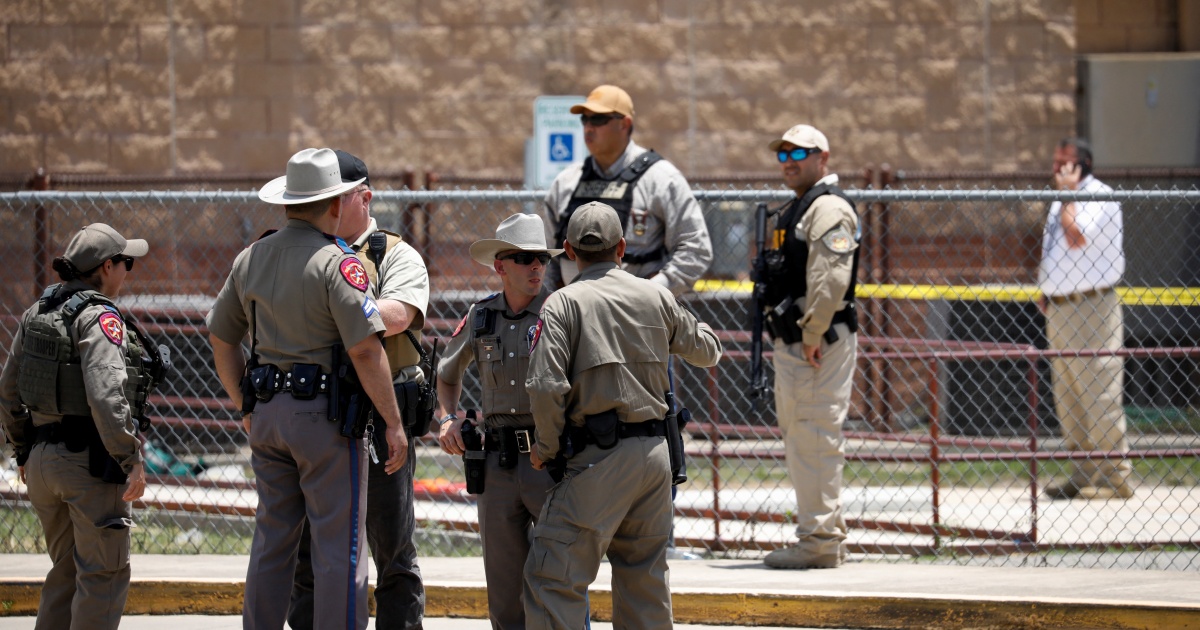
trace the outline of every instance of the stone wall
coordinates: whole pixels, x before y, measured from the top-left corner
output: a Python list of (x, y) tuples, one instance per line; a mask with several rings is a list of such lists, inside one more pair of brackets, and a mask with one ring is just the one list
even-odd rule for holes
[(0, 172), (33, 170), (123, 174), (280, 172), (289, 154), (306, 146), (338, 146), (360, 154), (376, 171), (410, 168), (462, 174), (520, 176), (524, 142), (532, 131), (532, 99), (541, 94), (584, 94), (602, 81), (622, 85), (634, 96), (638, 142), (656, 147), (691, 175), (774, 172), (775, 165), (763, 146), (793, 123), (812, 122), (830, 135), (833, 168), (842, 172), (885, 161), (898, 168), (1007, 170), (1044, 167), (1054, 141), (1075, 129), (1074, 65), (1076, 0), (125, 0), (8, 0), (0, 5), (4, 42), (0, 54)]

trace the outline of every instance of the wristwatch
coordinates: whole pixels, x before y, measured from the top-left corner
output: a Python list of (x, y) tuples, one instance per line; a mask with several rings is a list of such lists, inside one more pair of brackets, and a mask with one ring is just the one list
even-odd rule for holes
[(458, 419), (458, 416), (452, 412), (438, 419), (439, 427), (444, 425), (446, 422)]

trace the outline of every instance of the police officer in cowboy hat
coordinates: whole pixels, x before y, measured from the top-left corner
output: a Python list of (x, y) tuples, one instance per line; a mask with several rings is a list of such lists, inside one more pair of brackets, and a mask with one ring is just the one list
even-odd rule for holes
[(482, 539), (489, 614), (493, 629), (508, 630), (525, 628), (521, 575), (529, 548), (528, 535), (554, 482), (546, 472), (533, 470), (528, 458), (533, 432), (533, 419), (525, 383), (530, 346), (541, 306), (551, 291), (542, 282), (548, 262), (564, 250), (547, 247), (542, 219), (533, 214), (513, 214), (498, 225), (494, 238), (473, 242), (469, 251), (473, 260), (494, 270), (501, 279), (504, 289), (472, 305), (454, 332), (439, 366), (440, 442), (445, 452), (462, 456), (465, 448), (457, 406), (461, 394), (463, 373), (473, 362), (477, 365), (482, 387), (483, 445), (487, 453), (484, 468), (484, 489), (477, 502)]
[[(353, 154), (335, 149), (343, 182), (362, 181), (343, 197), (343, 214), (337, 233), (357, 254), (371, 282), (370, 290), (387, 328), (383, 342), (394, 384), (402, 385), (423, 382), (419, 341), (429, 297), (429, 276), (421, 255), (397, 234), (380, 228), (369, 210), (373, 195), (366, 164)], [(397, 630), (422, 627), (425, 597), (413, 536), (415, 529), (413, 472), (415, 464), (414, 430), (423, 419), (405, 417), (406, 433), (410, 443), (409, 461), (395, 474), (386, 474), (381, 458), (368, 460), (368, 496), (366, 518), (367, 542), (376, 567), (375, 608), (377, 630)], [(311, 557), (311, 528), (306, 524), (302, 538), (287, 624), (295, 630), (312, 630), (315, 598)], [(407, 407), (401, 412), (421, 416), (415, 408)]]
[[(28, 483), (29, 499), (42, 525), (53, 566), (45, 578), (38, 609), (37, 628), (118, 628), (126, 600), (130, 577), (131, 502), (143, 496), (146, 480), (140, 453), (139, 424), (152, 383), (141, 358), (154, 350), (110, 300), (117, 297), (136, 259), (149, 253), (146, 240), (127, 239), (105, 223), (84, 226), (71, 240), (64, 255), (52, 263), (63, 282), (47, 288), (41, 299), (23, 314), (0, 378), (0, 422), (16, 449), (20, 479)], [(63, 346), (71, 348), (67, 354), (58, 351)]]
[(253, 352), (250, 395), (258, 399), (252, 413), (243, 417), (249, 435), (258, 495), (258, 509), (246, 584), (243, 623), (246, 629), (281, 628), (285, 622), (303, 519), (307, 517), (312, 526), (316, 598), (314, 623), (321, 628), (365, 628), (367, 624), (367, 568), (365, 561), (366, 444), (363, 438), (345, 437), (329, 416), (343, 413), (330, 399), (333, 390), (347, 387), (333, 371), (335, 346), (343, 346), (358, 380), (384, 423), (388, 454), (385, 470), (393, 474), (405, 464), (409, 451), (380, 335), (386, 330), (362, 263), (336, 234), (349, 197), (363, 180), (343, 182), (336, 154), (331, 149), (304, 149), (289, 159), (286, 175), (267, 183), (258, 194), (264, 202), (286, 206), (286, 227), (255, 242), (240, 253), (207, 319), (217, 372), (228, 394), (244, 411), (249, 408), (240, 383), (248, 363), (239, 345), (249, 335)]

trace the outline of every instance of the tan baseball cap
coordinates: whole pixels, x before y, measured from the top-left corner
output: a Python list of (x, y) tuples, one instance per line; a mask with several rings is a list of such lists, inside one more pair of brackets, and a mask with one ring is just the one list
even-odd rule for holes
[(602, 251), (616, 246), (623, 236), (623, 229), (616, 211), (609, 205), (599, 202), (590, 202), (579, 207), (572, 215), (568, 223), (567, 240), (574, 249), (585, 251)]
[(132, 257), (140, 257), (148, 254), (148, 242), (142, 239), (127, 239), (110, 226), (102, 223), (95, 223), (82, 228), (69, 242), (63, 257), (80, 272), (87, 272), (99, 266), (106, 260), (121, 255)]
[(829, 153), (829, 144), (825, 135), (814, 127), (806, 124), (799, 124), (787, 130), (780, 139), (776, 139), (769, 144), (770, 151), (778, 151), (783, 144), (790, 143), (798, 147), (819, 149), (823, 152)]
[(588, 96), (585, 103), (571, 107), (570, 114), (581, 114), (587, 111), (594, 113), (618, 113), (631, 118), (635, 115), (632, 101), (628, 93), (619, 87), (611, 85), (601, 85), (593, 90)]

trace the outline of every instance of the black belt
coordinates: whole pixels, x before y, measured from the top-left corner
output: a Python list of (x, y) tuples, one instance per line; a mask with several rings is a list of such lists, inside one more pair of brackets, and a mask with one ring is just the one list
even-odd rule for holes
[(499, 452), (502, 448), (502, 444), (509, 443), (515, 443), (519, 453), (528, 453), (532, 450), (534, 427), (505, 427), (487, 428), (485, 432), (484, 451)]
[(648, 253), (638, 255), (627, 253), (622, 257), (622, 263), (629, 265), (640, 265), (655, 262), (662, 259), (666, 252), (666, 248), (660, 248)]
[(1074, 293), (1063, 295), (1053, 295), (1047, 296), (1048, 300), (1055, 305), (1059, 305), (1070, 302), (1080, 302), (1086, 299), (1102, 295), (1114, 290), (1111, 286), (1110, 287), (1096, 288)]
[[(308, 376), (296, 377), (293, 372), (286, 372), (276, 369), (273, 374), (273, 381), (269, 383), (267, 388), (275, 392), (291, 392), (294, 384), (298, 387), (307, 387), (307, 383), (294, 382), (295, 378), (304, 379), (310, 378)], [(316, 393), (320, 394), (324, 394), (328, 393), (330, 375), (320, 370), (315, 375), (317, 382)]]
[[(667, 434), (665, 420), (658, 419), (632, 423), (620, 422), (617, 427), (617, 435), (619, 439), (623, 439), (633, 437), (665, 437)], [(581, 431), (587, 435), (587, 442), (594, 445), (596, 442), (592, 434), (584, 427), (578, 427)]]

